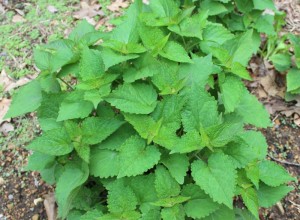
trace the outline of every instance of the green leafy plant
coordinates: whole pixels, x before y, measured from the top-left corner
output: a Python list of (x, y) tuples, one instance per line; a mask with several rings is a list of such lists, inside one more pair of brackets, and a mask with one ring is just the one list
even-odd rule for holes
[[(267, 127), (271, 125), (268, 114), (264, 108), (243, 84), (242, 79), (251, 79), (246, 67), (250, 57), (260, 49), (260, 32), (273, 30), (272, 17), (262, 15), (265, 8), (274, 7), (271, 1), (213, 0), (195, 1), (151, 0), (148, 6), (140, 0), (133, 3), (123, 18), (123, 23), (109, 33), (96, 32), (85, 20), (81, 22), (66, 39), (56, 41), (35, 48), (35, 62), (41, 73), (38, 78), (21, 88), (15, 95), (7, 117), (14, 117), (36, 110), (43, 134), (26, 147), (33, 151), (26, 169), (39, 171), (47, 183), (56, 185), (56, 197), (59, 217), (63, 219), (97, 219), (101, 220), (118, 219), (166, 220), (195, 219), (258, 219), (259, 207), (270, 207), (293, 189), (285, 184), (293, 179), (281, 166), (265, 159), (267, 152), (267, 144), (261, 132), (243, 129), (248, 124), (259, 127)], [(235, 200), (242, 200), (248, 210), (235, 208)], [(268, 29), (264, 28), (265, 23), (269, 24)]]

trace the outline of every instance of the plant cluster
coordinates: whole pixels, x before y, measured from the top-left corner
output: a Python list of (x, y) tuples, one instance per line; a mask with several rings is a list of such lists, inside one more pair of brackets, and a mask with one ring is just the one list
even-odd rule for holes
[[(67, 39), (54, 41), (36, 48), (34, 52), (35, 62), (41, 73), (38, 78), (20, 89), (15, 95), (7, 117), (14, 117), (36, 110), (43, 133), (26, 148), (33, 150), (27, 169), (39, 171), (47, 183), (56, 185), (56, 197), (59, 217), (63, 219), (98, 220), (127, 219), (155, 220), (214, 219), (226, 220), (237, 219), (258, 219), (258, 207), (270, 207), (293, 189), (285, 184), (293, 179), (281, 166), (265, 159), (267, 152), (267, 144), (263, 135), (256, 130), (244, 130), (245, 124), (263, 128), (271, 125), (268, 113), (243, 84), (242, 79), (251, 79), (246, 67), (251, 56), (260, 49), (260, 33), (270, 34), (274, 32), (274, 16), (263, 13), (266, 8), (275, 9), (271, 0), (209, 0), (195, 1), (151, 0), (149, 4), (136, 0), (123, 17), (123, 23), (107, 34), (99, 32), (85, 21), (80, 22)], [(236, 208), (234, 203), (241, 199), (247, 209)]]

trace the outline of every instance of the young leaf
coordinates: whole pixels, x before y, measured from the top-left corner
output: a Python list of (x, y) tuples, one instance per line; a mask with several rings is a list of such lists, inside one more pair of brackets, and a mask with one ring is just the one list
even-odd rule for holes
[(134, 84), (125, 84), (120, 86), (109, 95), (105, 100), (122, 111), (127, 113), (144, 114), (148, 114), (153, 111), (157, 104), (157, 94), (153, 87), (149, 85), (141, 83), (136, 83)]
[(42, 99), (42, 93), (40, 84), (35, 80), (20, 88), (13, 96), (13, 100), (7, 113), (4, 118), (10, 118), (20, 116), (26, 113), (34, 111), (41, 105)]
[[(235, 169), (229, 157), (221, 153), (213, 153), (209, 158), (207, 164), (201, 160), (197, 160), (192, 163), (191, 167), (193, 179), (195, 180), (196, 184), (200, 186), (203, 190), (213, 198), (213, 200), (219, 203), (222, 203), (231, 208), (233, 207), (232, 201), (232, 197), (234, 196), (236, 181), (237, 174)], [(226, 181), (226, 185), (222, 184)], [(222, 166), (219, 165), (222, 164)]]
[(126, 141), (120, 148), (120, 170), (118, 176), (120, 178), (126, 176), (135, 176), (143, 173), (150, 169), (156, 164), (157, 164), (160, 158), (160, 153), (156, 146), (147, 146), (144, 140), (137, 136), (133, 136)]
[(287, 91), (293, 93), (293, 91), (298, 91), (300, 87), (300, 70), (296, 69), (292, 69), (288, 72), (287, 77)]

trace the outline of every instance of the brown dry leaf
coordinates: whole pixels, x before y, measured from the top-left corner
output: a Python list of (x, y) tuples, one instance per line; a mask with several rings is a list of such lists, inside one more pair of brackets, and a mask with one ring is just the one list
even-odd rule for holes
[(11, 100), (4, 98), (1, 100), (0, 101), (0, 124), (2, 124), (2, 122), (6, 121), (4, 120), (3, 119), (9, 108), (11, 101)]
[(123, 8), (127, 8), (129, 6), (129, 2), (128, 1), (120, 0), (115, 0), (115, 1), (110, 4), (112, 5), (107, 6), (107, 9), (113, 12), (118, 12)]
[(294, 117), (294, 123), (298, 126), (300, 127), (300, 114), (295, 114)]
[(53, 193), (45, 195), (44, 205), (48, 219), (49, 220), (56, 220), (57, 212), (55, 201), (55, 198)]
[(73, 14), (73, 17), (77, 19), (85, 19), (90, 23), (93, 25), (97, 24), (93, 18), (94, 17), (98, 15), (103, 16), (105, 16), (104, 15), (103, 11), (100, 10), (101, 6), (102, 5), (96, 4), (89, 5), (87, 2), (83, 1), (81, 1), (80, 4), (81, 9)]
[[(2, 85), (4, 93), (10, 91), (15, 88), (22, 86), (28, 83), (31, 79), (24, 77), (16, 81), (10, 78), (7, 74), (4, 69), (3, 69), (0, 74), (0, 84)], [(32, 77), (35, 78), (35, 76)]]
[(18, 14), (16, 15), (14, 15), (12, 19), (12, 21), (13, 23), (24, 22), (27, 20), (20, 15)]
[(19, 15), (24, 16), (25, 16), (25, 14), (22, 10), (18, 9), (14, 9)]
[(266, 76), (257, 78), (258, 81), (262, 86), (267, 93), (269, 95), (275, 97), (279, 97), (284, 98), (285, 96), (285, 92), (286, 88), (284, 87), (279, 87), (276, 82), (276, 74), (274, 70), (273, 71), (269, 71), (267, 75)]

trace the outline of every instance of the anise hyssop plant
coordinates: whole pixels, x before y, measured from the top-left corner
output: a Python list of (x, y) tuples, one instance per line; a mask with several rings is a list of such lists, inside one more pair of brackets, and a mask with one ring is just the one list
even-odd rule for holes
[[(271, 126), (268, 113), (243, 84), (242, 79), (252, 80), (246, 68), (250, 57), (260, 49), (260, 33), (273, 30), (274, 16), (262, 12), (267, 8), (275, 9), (271, 0), (199, 0), (152, 0), (147, 4), (136, 0), (122, 18), (122, 23), (111, 32), (103, 33), (97, 31), (85, 21), (80, 22), (67, 39), (54, 41), (36, 48), (34, 52), (36, 65), (41, 71), (38, 78), (19, 89), (14, 96), (12, 104), (6, 117), (14, 117), (30, 112), (36, 111), (43, 133), (26, 147), (33, 151), (26, 169), (39, 171), (47, 183), (56, 185), (56, 197), (59, 218), (73, 220), (175, 220), (196, 219), (213, 220), (258, 219), (259, 207), (271, 207), (293, 189), (287, 183), (293, 179), (282, 167), (273, 162), (266, 160), (267, 146), (264, 136), (256, 130), (244, 130), (245, 124), (263, 128)], [(234, 203), (239, 200), (244, 202), (245, 209), (237, 209)]]

